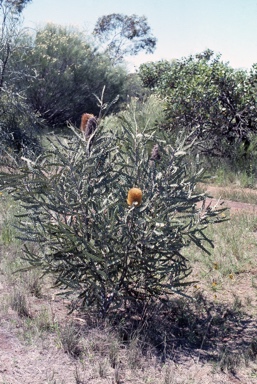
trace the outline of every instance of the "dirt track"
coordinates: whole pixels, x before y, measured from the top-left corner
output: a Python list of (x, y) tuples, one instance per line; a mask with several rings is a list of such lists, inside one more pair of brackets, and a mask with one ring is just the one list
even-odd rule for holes
[[(222, 196), (224, 192), (228, 192), (229, 188), (220, 187), (214, 186), (207, 186), (206, 191), (212, 197), (208, 199), (208, 202), (213, 201), (213, 205), (214, 204), (220, 199), (220, 201), (223, 207), (228, 207), (230, 210), (231, 214), (234, 214), (238, 212), (244, 211), (248, 213), (250, 213), (257, 214), (257, 190), (248, 189), (244, 189), (244, 190), (246, 194), (248, 193), (253, 195), (256, 194), (256, 204), (252, 204), (240, 202), (224, 199)], [(238, 191), (242, 191), (242, 189), (237, 189)], [(232, 190), (236, 191), (236, 188)]]

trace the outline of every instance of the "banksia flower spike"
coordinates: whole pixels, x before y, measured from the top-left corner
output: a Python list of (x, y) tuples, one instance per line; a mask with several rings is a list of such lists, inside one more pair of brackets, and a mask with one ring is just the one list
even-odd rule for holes
[(137, 188), (132, 188), (128, 191), (127, 204), (131, 206), (134, 202), (134, 205), (140, 205), (142, 200), (142, 193), (141, 189)]
[(94, 115), (92, 114), (84, 113), (81, 118), (81, 122), (80, 129), (86, 139), (87, 139), (93, 134), (96, 129), (97, 125), (97, 121)]
[(85, 113), (81, 116), (81, 120), (80, 129), (82, 133), (85, 133), (87, 123), (90, 118), (94, 118), (94, 115), (92, 114)]
[(85, 133), (85, 137), (88, 138), (93, 134), (96, 129), (97, 125), (97, 121), (95, 117), (92, 117), (87, 121)]

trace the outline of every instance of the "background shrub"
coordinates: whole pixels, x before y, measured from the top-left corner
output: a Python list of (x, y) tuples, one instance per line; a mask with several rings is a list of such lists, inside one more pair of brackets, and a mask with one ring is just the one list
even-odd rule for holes
[(257, 128), (256, 101), (256, 66), (254, 65), (250, 72), (240, 69), (234, 69), (221, 60), (221, 56), (208, 49), (200, 54), (171, 61), (161, 61), (154, 63), (147, 63), (140, 66), (139, 75), (146, 87), (158, 94), (165, 100), (166, 120), (166, 127), (174, 136), (182, 129), (192, 134), (191, 137), (198, 140), (197, 150), (209, 157), (221, 157), (230, 161), (245, 160), (251, 150), (250, 145), (256, 134)]
[(18, 162), (21, 156), (28, 156), (29, 158), (33, 158), (39, 155), (42, 149), (40, 138), (40, 131), (42, 126), (42, 122), (30, 109), (23, 99), (21, 95), (5, 90), (0, 95), (0, 153), (2, 156), (2, 160), (5, 159), (7, 165), (14, 160)]
[(23, 59), (21, 63), (14, 54), (12, 61), (13, 71), (22, 71), (24, 75), (21, 79), (17, 79), (14, 85), (18, 91), (25, 92), (28, 104), (32, 107), (33, 111), (40, 114), (50, 126), (58, 126), (65, 125), (68, 120), (79, 126), (81, 114), (87, 112), (97, 115), (99, 111), (94, 94), (99, 94), (105, 85), (105, 97), (109, 100), (113, 99), (118, 93), (123, 100), (127, 71), (121, 66), (113, 66), (110, 59), (105, 54), (100, 54), (90, 41), (90, 38), (77, 29), (48, 24), (44, 28), (38, 30), (35, 35), (26, 35), (21, 39), (20, 44), (27, 47), (23, 50)]

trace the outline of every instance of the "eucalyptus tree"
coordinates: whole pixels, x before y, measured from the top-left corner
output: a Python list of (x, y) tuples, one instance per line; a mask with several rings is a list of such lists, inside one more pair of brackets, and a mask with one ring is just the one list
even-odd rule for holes
[(10, 7), (15, 11), (13, 12), (21, 13), (26, 5), (32, 1), (33, 0), (0, 0), (0, 7)]
[(94, 35), (105, 48), (105, 52), (112, 58), (113, 62), (117, 63), (123, 60), (125, 56), (136, 55), (140, 52), (143, 51), (147, 53), (153, 53), (155, 49), (157, 40), (152, 34), (150, 27), (145, 16), (139, 16), (134, 14), (130, 16), (122, 14), (118, 14), (114, 13), (100, 17), (97, 21), (93, 33)]

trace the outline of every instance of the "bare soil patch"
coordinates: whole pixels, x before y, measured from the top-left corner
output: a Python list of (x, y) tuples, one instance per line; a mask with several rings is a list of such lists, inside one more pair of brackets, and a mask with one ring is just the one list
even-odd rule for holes
[[(213, 197), (208, 198), (208, 202), (213, 201), (213, 203), (220, 201), (221, 204), (229, 208), (231, 212), (231, 214), (243, 212), (257, 214), (257, 190), (253, 189), (245, 188), (238, 188), (220, 187), (212, 185), (209, 185), (204, 188), (209, 195)], [(256, 204), (244, 203), (245, 202), (236, 201), (224, 198), (228, 194), (232, 192), (240, 194), (240, 193), (244, 193), (246, 195), (256, 196)]]

